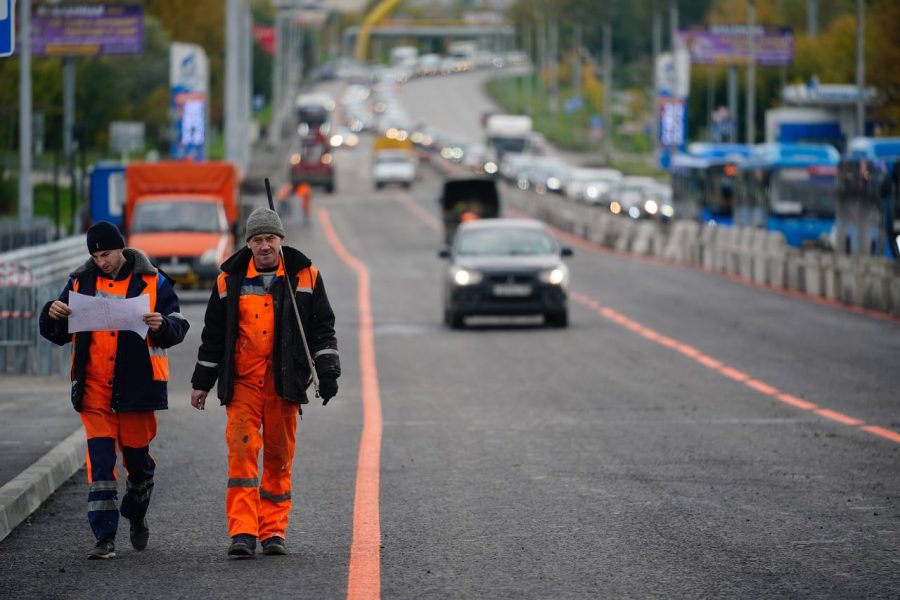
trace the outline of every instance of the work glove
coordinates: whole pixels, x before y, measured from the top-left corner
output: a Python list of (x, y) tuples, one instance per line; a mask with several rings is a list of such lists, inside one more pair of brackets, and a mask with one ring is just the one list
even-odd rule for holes
[(327, 404), (331, 398), (332, 398), (337, 394), (338, 388), (337, 380), (332, 378), (328, 378), (326, 379), (320, 379), (319, 384), (319, 394), (323, 400), (323, 406)]

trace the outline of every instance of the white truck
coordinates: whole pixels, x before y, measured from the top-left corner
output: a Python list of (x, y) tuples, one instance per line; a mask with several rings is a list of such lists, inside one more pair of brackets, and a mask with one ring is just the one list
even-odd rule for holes
[(459, 72), (472, 70), (476, 68), (477, 64), (476, 62), (478, 50), (478, 46), (476, 42), (472, 41), (455, 41), (448, 46), (447, 55), (453, 64), (453, 70)]
[(390, 64), (392, 68), (413, 69), (417, 68), (418, 57), (419, 53), (417, 47), (406, 45), (392, 47), (390, 53)]
[(532, 151), (533, 125), (531, 117), (523, 115), (494, 114), (487, 117), (485, 124), (485, 137), (486, 157), (484, 169), (487, 174), (496, 174), (505, 153), (524, 154)]

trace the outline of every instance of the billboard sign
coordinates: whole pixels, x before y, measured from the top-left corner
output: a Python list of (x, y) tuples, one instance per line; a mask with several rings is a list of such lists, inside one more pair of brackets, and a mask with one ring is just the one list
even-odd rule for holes
[(0, 0), (0, 57), (7, 57), (13, 55), (15, 48), (15, 19), (14, 0)]
[(170, 152), (174, 158), (190, 158), (201, 160), (205, 159), (207, 138), (209, 69), (207, 55), (201, 46), (176, 42), (171, 45), (170, 54), (170, 107), (174, 118), (172, 142)]
[[(748, 38), (751, 31), (747, 25), (709, 25), (704, 27), (696, 27), (678, 30), (678, 44), (689, 52), (692, 63), (710, 65), (746, 65), (749, 60), (749, 49)], [(763, 66), (786, 66), (792, 64), (794, 44), (793, 30), (789, 27), (754, 26), (752, 30), (754, 53), (757, 64)]]
[(33, 54), (43, 56), (88, 56), (114, 54), (140, 54), (143, 46), (143, 9), (141, 5), (67, 4), (42, 4), (33, 12), (31, 42)]
[(660, 98), (659, 103), (659, 143), (663, 148), (681, 147), (686, 143), (686, 100), (683, 98)]

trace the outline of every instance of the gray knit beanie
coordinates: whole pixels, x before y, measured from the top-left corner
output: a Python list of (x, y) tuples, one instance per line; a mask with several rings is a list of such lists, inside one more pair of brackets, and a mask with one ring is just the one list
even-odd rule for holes
[(282, 222), (276, 212), (268, 208), (260, 207), (254, 210), (247, 219), (246, 224), (246, 241), (259, 234), (269, 233), (278, 235), (283, 238), (286, 236)]

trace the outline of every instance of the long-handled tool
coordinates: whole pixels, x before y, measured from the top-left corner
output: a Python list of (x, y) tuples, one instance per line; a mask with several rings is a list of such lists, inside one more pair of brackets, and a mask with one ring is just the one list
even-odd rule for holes
[[(315, 368), (315, 364), (309, 349), (305, 332), (299, 313), (296, 301), (294, 289), (290, 289), (288, 295), (290, 296), (291, 302), (298, 326), (303, 346), (308, 362), (310, 368), (312, 381), (316, 396), (319, 397), (319, 379)], [(275, 210), (274, 201), (269, 179), (265, 177), (264, 181), (268, 200), (269, 208), (274, 211)], [(279, 245), (279, 253), (282, 263), (286, 265), (282, 248)], [(288, 280), (286, 268), (285, 270), (285, 285), (293, 287), (292, 283)]]

